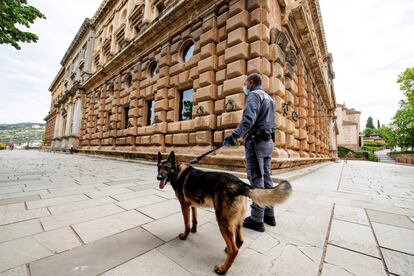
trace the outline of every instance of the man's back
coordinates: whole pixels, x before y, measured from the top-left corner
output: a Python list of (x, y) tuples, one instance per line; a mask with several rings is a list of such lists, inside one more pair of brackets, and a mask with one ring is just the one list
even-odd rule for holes
[(251, 91), (251, 95), (248, 96), (253, 96), (255, 93), (260, 101), (260, 103), (257, 118), (252, 128), (252, 129), (257, 130), (270, 129), (274, 129), (275, 127), (275, 108), (273, 100), (267, 93), (262, 90), (253, 90), (255, 91)]

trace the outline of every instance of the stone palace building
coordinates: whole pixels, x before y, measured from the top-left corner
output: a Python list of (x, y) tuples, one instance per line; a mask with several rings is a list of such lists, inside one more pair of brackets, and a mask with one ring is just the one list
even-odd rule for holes
[[(260, 73), (263, 78), (263, 89), (272, 96), (276, 104), (276, 140), (274, 154), (273, 169), (327, 160), (336, 156), (335, 98), (333, 81), (332, 55), (328, 53), (319, 4), (317, 0), (129, 0), (104, 0), (92, 18), (84, 21), (61, 61), (62, 66), (49, 88), (51, 95), (51, 109), (46, 117), (47, 125), (44, 145), (49, 148), (66, 150), (72, 148), (80, 152), (123, 155), (132, 158), (155, 159), (157, 151), (165, 153), (174, 150), (182, 160), (188, 160), (220, 143), (240, 123), (245, 97), (242, 91), (243, 83), (249, 73)], [(244, 150), (242, 144), (231, 148), (223, 148), (202, 160), (207, 165), (237, 168), (244, 168)]]
[(347, 108), (344, 103), (342, 104), (337, 104), (336, 109), (337, 124), (338, 128), (337, 143), (338, 146), (342, 146), (356, 151), (360, 150), (361, 145), (360, 130), (360, 118), (361, 112), (356, 110), (353, 108)]

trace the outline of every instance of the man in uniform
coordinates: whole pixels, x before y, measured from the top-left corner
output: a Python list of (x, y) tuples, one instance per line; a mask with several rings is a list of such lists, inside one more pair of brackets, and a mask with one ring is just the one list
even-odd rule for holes
[[(256, 188), (270, 188), (274, 186), (271, 177), (271, 161), (274, 141), (275, 121), (275, 108), (273, 100), (268, 94), (261, 89), (262, 80), (260, 74), (252, 74), (247, 77), (243, 89), (243, 91), (246, 96), (246, 102), (244, 107), (242, 120), (237, 128), (228, 136), (224, 138), (223, 144), (227, 146), (232, 146), (236, 144), (237, 139), (241, 137), (244, 139), (247, 175), (251, 185)], [(260, 232), (265, 232), (264, 222), (272, 226), (276, 225), (273, 207), (262, 208), (253, 202), (251, 206), (251, 215), (244, 220), (243, 226)]]

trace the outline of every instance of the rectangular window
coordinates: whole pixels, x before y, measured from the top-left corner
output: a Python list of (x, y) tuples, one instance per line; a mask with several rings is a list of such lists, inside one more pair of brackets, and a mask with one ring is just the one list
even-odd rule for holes
[(124, 106), (123, 109), (123, 128), (125, 129), (130, 127), (128, 116), (129, 110), (129, 106)]
[(154, 124), (155, 120), (155, 102), (154, 100), (150, 100), (148, 101), (147, 102), (147, 126)]
[(180, 92), (180, 98), (179, 115), (179, 119), (180, 121), (185, 120), (191, 120), (192, 118), (193, 97), (193, 88), (189, 88)]

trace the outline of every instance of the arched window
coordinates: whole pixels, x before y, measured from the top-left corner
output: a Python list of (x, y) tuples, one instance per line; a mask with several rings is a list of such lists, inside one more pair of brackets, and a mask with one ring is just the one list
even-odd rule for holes
[(195, 45), (193, 41), (191, 40), (187, 42), (183, 45), (182, 52), (182, 58), (184, 63), (188, 62), (190, 60), (194, 53)]
[(152, 61), (149, 66), (148, 69), (148, 73), (151, 78), (155, 76), (157, 72), (157, 63), (156, 61)]

